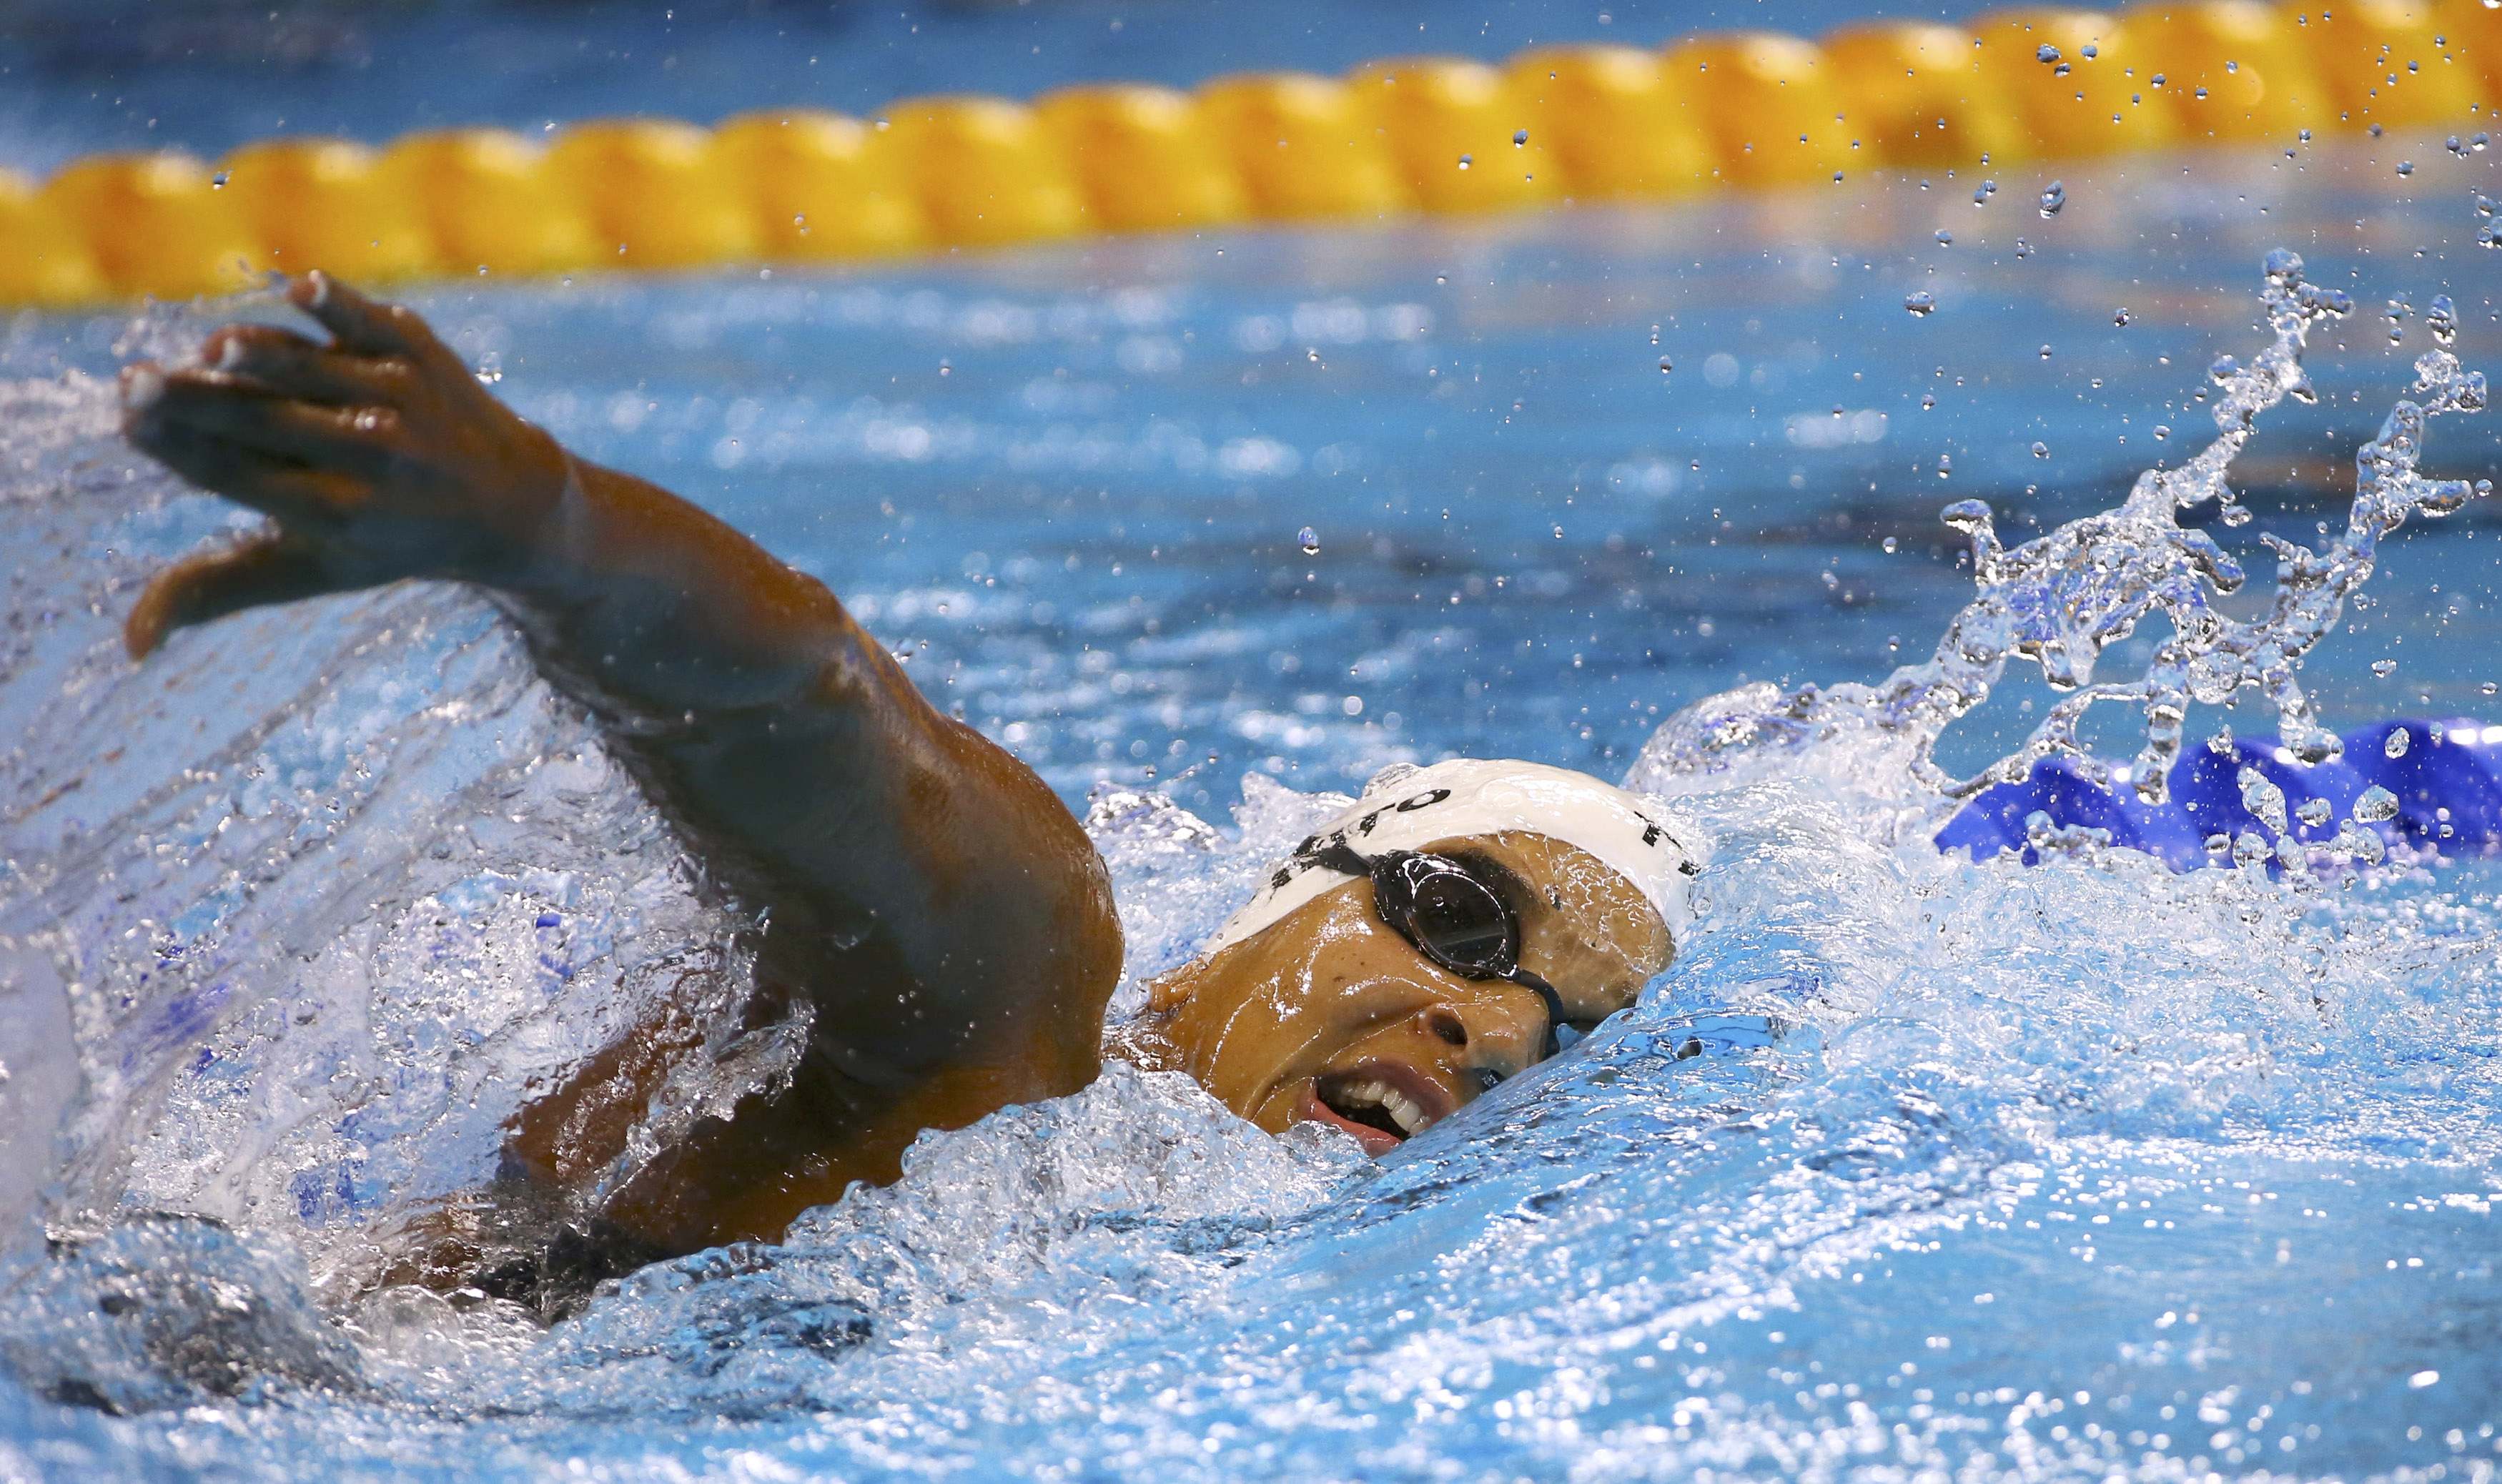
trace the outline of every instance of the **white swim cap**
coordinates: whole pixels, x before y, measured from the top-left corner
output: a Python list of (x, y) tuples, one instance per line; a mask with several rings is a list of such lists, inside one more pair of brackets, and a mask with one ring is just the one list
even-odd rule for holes
[(1420, 769), (1385, 769), (1352, 807), (1321, 827), (1271, 872), (1252, 900), (1228, 919), (1202, 950), (1212, 954), (1255, 934), (1348, 877), (1321, 865), (1314, 855), (1335, 835), (1368, 858), (1454, 837), (1517, 831), (1546, 836), (1577, 847), (1621, 875), (1654, 906), (1674, 937), (1692, 920), (1686, 890), (1706, 852), (1702, 831), (1624, 790), (1582, 773), (1528, 761), (1455, 759)]

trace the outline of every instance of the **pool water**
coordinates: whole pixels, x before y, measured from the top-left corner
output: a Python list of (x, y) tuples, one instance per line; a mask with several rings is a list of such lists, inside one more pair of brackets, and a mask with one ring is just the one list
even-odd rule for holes
[[(617, 1476), (1393, 1478), (2258, 1473), (2487, 1477), (2496, 1450), (2502, 880), (2478, 859), (2320, 874), (2170, 870), (2123, 852), (1977, 865), (1936, 853), (1919, 794), (1846, 746), (1764, 756), (1727, 773), (1646, 772), (1716, 837), (1691, 941), (1633, 1012), (1374, 1165), (1324, 1136), (1267, 1138), (1182, 1084), (1115, 1067), (1091, 1091), (924, 1142), (902, 1183), (808, 1215), (785, 1242), (655, 1266), (556, 1329), (402, 1290), (357, 1296), (381, 1246), (486, 1174), (524, 1083), (582, 1058), (664, 992), (730, 1017), (741, 970), (669, 838), (473, 596), (411, 588), (229, 620), (132, 668), (114, 634), (141, 576), (238, 518), (145, 467), (111, 438), (110, 366), (192, 344), (224, 309), (14, 324), (1, 354), (0, 494), (17, 538), (0, 689), (0, 990), (8, 1019), (0, 1463), (29, 1474), (529, 1476), (571, 1462)], [(1656, 212), (1077, 247), (861, 273), (460, 287), (418, 300), (498, 390), (586, 455), (660, 479), (836, 587), (939, 701), (1010, 745), (1081, 810), (1115, 869), (1135, 981), (1188, 956), (1274, 851), (1384, 763), (1505, 754), (1622, 775), (1677, 708), (1749, 682), (1866, 681), (1925, 656), (1975, 587), (1943, 504), (1983, 497), (2011, 542), (2117, 503), (2138, 472), (2206, 444), (2210, 362), (2258, 353), (2259, 261), (2287, 246), (2357, 307), (2313, 333), (2314, 403), (2272, 409), (2235, 473), (2253, 524), (2208, 526), (2268, 584), (2262, 530), (2309, 542), (2346, 519), (2353, 453), (2409, 387), (2433, 294), (2455, 299), (2469, 366), (2491, 354), (2499, 255), (2476, 245), (2492, 155), (2399, 140), (2061, 169), (2064, 210), (2037, 209), (2050, 171), (1897, 179)], [(2386, 714), (2494, 715), (2491, 504), (2407, 528), (2301, 676), (2333, 727)], [(660, 1100), (657, 1130), (769, 1074), (781, 1048), (722, 1039)], [(2013, 746), (2052, 692), (2013, 680), (1940, 750), (1967, 772)], [(2429, 471), (2489, 475), (2494, 425), (2449, 416), (2427, 434)], [(2191, 737), (2274, 726), (2249, 703), (2192, 715)], [(2108, 674), (2146, 666), (2159, 624), (2104, 656)], [(2124, 714), (2094, 734), (2116, 757), (2139, 742)]]

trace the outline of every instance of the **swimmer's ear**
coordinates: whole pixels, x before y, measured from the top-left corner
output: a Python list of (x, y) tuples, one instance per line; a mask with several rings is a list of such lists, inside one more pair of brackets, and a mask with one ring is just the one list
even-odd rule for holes
[(1169, 1015), (1194, 997), (1203, 961), (1194, 961), (1149, 983), (1146, 988), (1146, 1009), (1153, 1014)]
[(337, 590), (344, 587), (310, 545), (275, 531), (250, 538), (240, 545), (195, 555), (158, 573), (145, 589), (124, 624), (125, 647), (134, 659), (145, 658), (175, 629), (205, 623), (248, 608), (287, 602)]

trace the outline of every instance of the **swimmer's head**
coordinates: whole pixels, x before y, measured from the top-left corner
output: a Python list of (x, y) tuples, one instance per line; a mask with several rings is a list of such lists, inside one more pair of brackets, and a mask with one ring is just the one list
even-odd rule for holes
[(1698, 866), (1699, 833), (1638, 797), (1585, 775), (1525, 762), (1462, 760), (1384, 774), (1354, 806), (1304, 841), (1194, 961), (1150, 987), (1149, 1018), (1169, 1058), (1243, 1117), (1274, 1132), (1305, 1120), (1334, 1125), (1382, 1153), (1551, 1053), (1558, 1039), (1632, 1003), (1642, 985), (1670, 962), (1687, 917), (1686, 883)]

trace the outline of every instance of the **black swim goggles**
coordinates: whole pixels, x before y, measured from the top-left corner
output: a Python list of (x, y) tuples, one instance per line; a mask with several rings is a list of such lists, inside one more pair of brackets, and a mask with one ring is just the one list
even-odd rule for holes
[(1402, 850), (1368, 858), (1354, 851), (1340, 835), (1307, 843), (1304, 854), (1322, 868), (1371, 881), (1376, 916), (1432, 961), (1468, 980), (1508, 982), (1531, 990), (1540, 997), (1548, 1018), (1541, 1058), (1553, 1057), (1559, 1049), (1558, 1029), (1567, 1019), (1560, 995), (1551, 984), (1519, 964), (1522, 936), (1518, 914), (1485, 876), (1462, 860), (1440, 855)]

